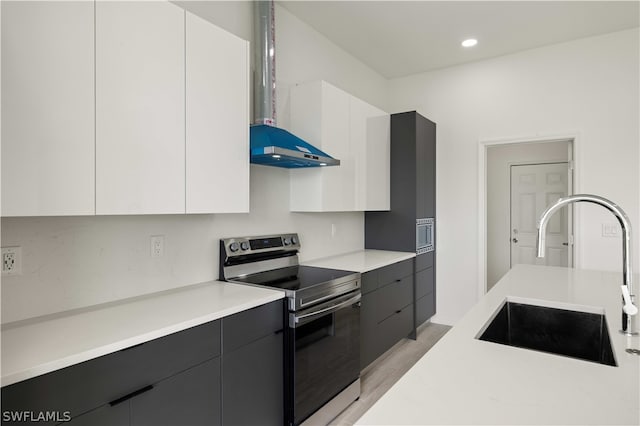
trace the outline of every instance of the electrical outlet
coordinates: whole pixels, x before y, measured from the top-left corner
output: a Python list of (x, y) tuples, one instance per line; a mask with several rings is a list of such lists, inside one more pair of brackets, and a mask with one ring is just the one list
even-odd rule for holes
[(164, 235), (156, 235), (151, 237), (150, 241), (151, 245), (151, 258), (159, 258), (163, 257), (164, 253)]
[(2, 259), (2, 276), (17, 275), (21, 275), (21, 247), (5, 247), (1, 249)]

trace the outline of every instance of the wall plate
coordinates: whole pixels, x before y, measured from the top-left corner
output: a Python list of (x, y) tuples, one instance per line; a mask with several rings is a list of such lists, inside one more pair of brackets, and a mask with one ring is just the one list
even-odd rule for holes
[(15, 247), (4, 247), (1, 249), (2, 261), (2, 276), (21, 275), (21, 247), (17, 246)]

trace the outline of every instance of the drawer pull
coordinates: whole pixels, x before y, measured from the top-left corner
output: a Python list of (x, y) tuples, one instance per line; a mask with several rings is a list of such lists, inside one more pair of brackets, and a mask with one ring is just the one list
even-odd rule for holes
[(134, 397), (151, 390), (153, 389), (153, 385), (148, 385), (144, 387), (124, 396), (110, 402), (110, 406), (114, 406), (126, 401)]
[(394, 313), (398, 314), (402, 312), (402, 310), (398, 310)]
[(396, 279), (395, 282), (400, 282), (403, 280), (400, 279)]

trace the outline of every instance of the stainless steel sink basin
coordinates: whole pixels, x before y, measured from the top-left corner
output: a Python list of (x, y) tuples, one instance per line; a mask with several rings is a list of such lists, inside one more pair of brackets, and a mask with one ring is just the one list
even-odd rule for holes
[(499, 311), (477, 338), (485, 341), (534, 350), (590, 361), (611, 366), (617, 366), (610, 341), (605, 315), (594, 313), (554, 308), (511, 301), (507, 300)]

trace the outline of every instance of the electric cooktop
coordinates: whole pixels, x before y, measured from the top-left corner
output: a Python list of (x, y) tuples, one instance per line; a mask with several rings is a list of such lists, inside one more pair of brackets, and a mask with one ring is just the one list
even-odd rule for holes
[(353, 275), (355, 273), (351, 271), (338, 270), (325, 268), (297, 265), (253, 274), (242, 277), (235, 277), (233, 281), (246, 283), (287, 290), (300, 290), (319, 285), (341, 278)]

